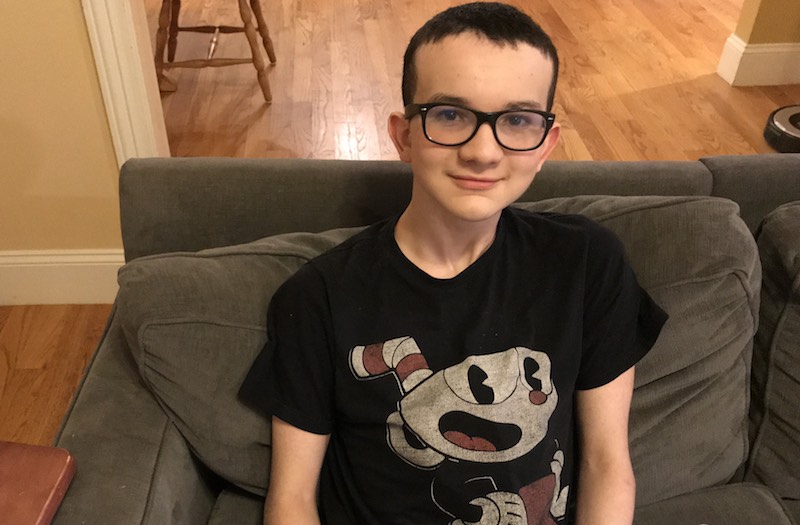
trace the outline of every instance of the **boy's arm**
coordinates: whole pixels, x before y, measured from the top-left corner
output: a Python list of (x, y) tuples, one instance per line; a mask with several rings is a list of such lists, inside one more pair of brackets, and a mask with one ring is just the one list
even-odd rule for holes
[(577, 525), (630, 525), (633, 520), (635, 500), (635, 482), (628, 445), (628, 420), (634, 381), (633, 367), (609, 383), (593, 389), (576, 392), (576, 406), (580, 444), (580, 462), (579, 489), (577, 495)]
[(295, 427), (275, 417), (272, 417), (272, 456), (269, 487), (265, 504), (264, 525), (282, 525), (286, 524), (301, 525), (320, 524), (317, 507), (316, 492), (321, 468), (330, 436), (311, 433)]

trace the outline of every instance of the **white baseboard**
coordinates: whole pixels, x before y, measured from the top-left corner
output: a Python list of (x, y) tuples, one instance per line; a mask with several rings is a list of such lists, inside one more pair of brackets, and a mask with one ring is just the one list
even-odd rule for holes
[(122, 250), (44, 250), (40, 251), (0, 251), (0, 305), (51, 304), (112, 304), (118, 290), (117, 279), (117, 272), (124, 263), (124, 256)]
[(800, 83), (800, 43), (770, 44), (748, 44), (733, 33), (726, 41), (717, 70), (718, 74), (730, 84), (736, 86), (779, 85)]

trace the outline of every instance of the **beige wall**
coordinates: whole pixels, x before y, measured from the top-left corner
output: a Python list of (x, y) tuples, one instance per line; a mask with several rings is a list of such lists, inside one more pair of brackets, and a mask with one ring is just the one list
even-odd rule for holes
[(3, 44), (0, 48), (0, 88), (0, 251), (15, 250), (107, 249), (121, 247), (117, 200), (117, 166), (80, 0), (3, 0), (3, 15), (0, 19), (0, 33)]
[(800, 43), (800, 0), (745, 0), (735, 33), (744, 41), (750, 44), (779, 43)]

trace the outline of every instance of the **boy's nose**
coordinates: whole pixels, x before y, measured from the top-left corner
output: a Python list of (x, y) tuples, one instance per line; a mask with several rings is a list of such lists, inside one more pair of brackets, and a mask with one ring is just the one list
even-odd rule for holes
[(499, 162), (502, 158), (504, 154), (503, 148), (497, 141), (489, 123), (483, 122), (479, 127), (476, 133), (471, 140), (459, 148), (459, 154), (464, 161), (481, 163), (482, 164), (493, 164)]

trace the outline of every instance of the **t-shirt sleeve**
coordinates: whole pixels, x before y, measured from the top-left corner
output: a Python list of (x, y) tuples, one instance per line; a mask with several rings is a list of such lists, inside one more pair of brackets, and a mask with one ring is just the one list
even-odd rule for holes
[(330, 319), (326, 290), (322, 278), (307, 264), (277, 290), (269, 305), (267, 324), (267, 343), (253, 364), (241, 387), (240, 394), (243, 401), (302, 430), (318, 434), (331, 434), (333, 422), (333, 374), (330, 349), (331, 340)]
[(583, 390), (595, 388), (607, 384), (629, 369), (648, 353), (655, 343), (668, 316), (639, 284), (633, 270), (627, 261), (622, 243), (614, 233), (598, 226), (590, 241), (587, 259), (583, 325), (583, 350), (576, 388)]

